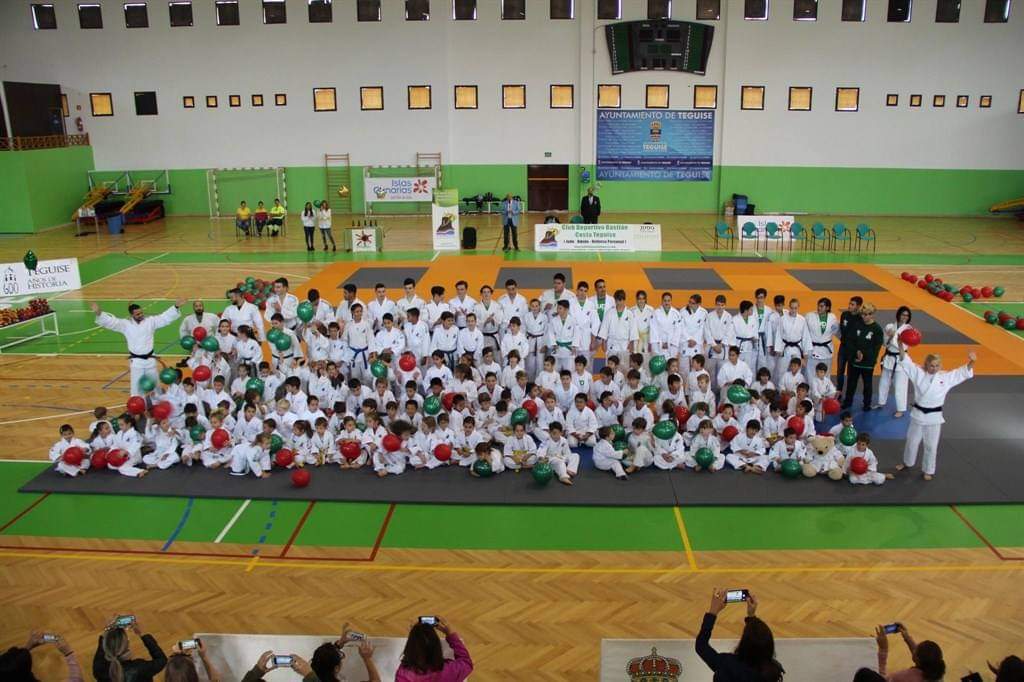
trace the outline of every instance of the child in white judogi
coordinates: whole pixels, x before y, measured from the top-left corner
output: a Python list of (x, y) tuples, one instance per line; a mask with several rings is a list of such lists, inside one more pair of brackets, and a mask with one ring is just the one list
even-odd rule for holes
[(529, 356), (530, 346), (530, 342), (526, 335), (522, 330), (520, 317), (514, 316), (509, 321), (508, 330), (502, 335), (499, 350), (499, 357), (507, 358), (512, 351), (516, 352), (519, 359), (523, 359)]
[(780, 470), (783, 460), (792, 459), (798, 461), (801, 465), (808, 460), (807, 453), (807, 449), (804, 441), (799, 439), (798, 435), (794, 429), (786, 427), (783, 433), (783, 438), (776, 442), (772, 447), (769, 453), (769, 458), (773, 467), (776, 471)]
[(669, 439), (653, 438), (653, 462), (654, 466), (662, 470), (669, 470), (683, 467), (686, 455), (686, 445), (682, 436), (677, 432)]
[[(90, 463), (89, 455), (91, 451), (90, 445), (75, 436), (74, 428), (68, 424), (63, 424), (60, 429), (61, 438), (52, 446), (49, 452), (50, 461), (56, 464), (55, 469), (62, 474), (73, 477), (88, 470)], [(69, 464), (63, 460), (64, 453), (71, 447), (78, 447), (82, 453), (82, 460), (80, 464), (76, 465)]]
[(350, 370), (350, 376), (363, 379), (369, 376), (369, 354), (374, 335), (371, 322), (365, 318), (362, 304), (355, 303), (349, 308), (353, 319), (345, 324), (341, 336), (347, 345), (348, 349), (346, 360)]
[(737, 346), (731, 346), (728, 351), (728, 358), (719, 365), (717, 377), (720, 390), (721, 402), (728, 402), (728, 388), (735, 383), (742, 382), (742, 386), (748, 386), (753, 381), (753, 373), (750, 367), (740, 357)]
[(819, 422), (823, 420), (824, 416), (822, 405), (822, 401), (829, 398), (836, 398), (838, 395), (836, 388), (828, 374), (829, 367), (823, 363), (818, 363), (815, 369), (815, 375), (810, 384), (810, 397), (814, 405), (814, 420)]
[(548, 336), (546, 345), (551, 349), (558, 371), (569, 370), (573, 362), (574, 352), (577, 347), (577, 322), (573, 316), (569, 315), (570, 305), (567, 300), (562, 300), (557, 303), (557, 314), (551, 318), (548, 324)]
[(341, 335), (341, 326), (336, 322), (331, 322), (328, 327), (328, 360), (340, 366), (349, 356), (347, 344)]
[(839, 442), (839, 435), (843, 429), (848, 427), (855, 428), (853, 424), (853, 418), (851, 413), (847, 411), (843, 411), (840, 415), (840, 422), (829, 429), (829, 434), (833, 436), (836, 440), (836, 446), (840, 453), (845, 458), (849, 458), (856, 444), (847, 446)]
[(445, 364), (450, 369), (456, 366), (459, 329), (454, 325), (454, 316), (448, 311), (441, 314), (441, 324), (433, 328), (429, 349), (433, 357), (436, 352), (442, 353)]
[(522, 468), (532, 468), (537, 460), (537, 446), (535, 442), (526, 432), (525, 424), (519, 423), (513, 427), (513, 434), (504, 442), (503, 457), (504, 464), (507, 469), (518, 471)]
[(328, 429), (328, 421), (326, 417), (320, 417), (315, 420), (315, 432), (309, 437), (309, 450), (316, 462), (320, 464), (329, 463), (338, 463), (340, 459), (340, 454), (338, 450), (334, 436)]
[(405, 337), (405, 348), (416, 357), (418, 365), (423, 365), (425, 360), (428, 356), (431, 339), (430, 329), (426, 322), (421, 318), (418, 308), (409, 308), (407, 320), (402, 324), (402, 330)]
[(573, 485), (571, 478), (577, 475), (580, 459), (578, 454), (571, 450), (568, 440), (563, 437), (561, 425), (557, 423), (552, 423), (549, 428), (549, 438), (538, 451), (537, 456), (538, 460), (545, 459), (549, 462), (560, 482), (567, 485)]
[(641, 392), (635, 392), (623, 412), (623, 424), (633, 424), (636, 419), (644, 419), (647, 425), (655, 424), (655, 420), (653, 412), (644, 400)]
[(135, 419), (130, 415), (125, 414), (118, 417), (119, 429), (115, 436), (114, 448), (122, 450), (127, 454), (128, 458), (126, 464), (136, 466), (142, 462), (142, 457), (141, 450), (143, 442), (142, 435), (137, 429)]
[(749, 386), (750, 390), (755, 390), (762, 394), (763, 394), (765, 390), (775, 390), (775, 385), (771, 380), (771, 373), (765, 366), (757, 370), (755, 381)]
[(542, 313), (539, 299), (531, 299), (529, 306), (529, 311), (523, 319), (523, 330), (529, 342), (528, 354), (525, 359), (525, 368), (530, 376), (536, 376), (539, 369), (542, 365), (543, 355), (547, 350), (547, 343), (549, 316)]
[(533, 435), (538, 441), (543, 442), (549, 438), (549, 428), (553, 421), (563, 425), (565, 420), (564, 414), (558, 406), (554, 394), (548, 393), (545, 397), (541, 405), (538, 406), (538, 413), (534, 424)]
[(293, 465), (298, 467), (302, 467), (306, 465), (319, 465), (319, 464), (310, 446), (310, 438), (312, 433), (312, 429), (308, 422), (302, 419), (298, 419), (293, 423), (291, 434), (285, 440), (286, 446), (291, 449), (294, 455)]
[(654, 463), (654, 447), (653, 436), (647, 429), (649, 422), (641, 416), (627, 422), (631, 424), (631, 431), (627, 440), (629, 449), (627, 473), (631, 473), (637, 469), (649, 467)]
[(688, 446), (697, 434), (701, 423), (707, 419), (709, 412), (707, 403), (703, 402), (695, 402), (690, 405), (691, 412), (686, 422), (683, 437)]
[[(388, 475), (401, 475), (405, 470), (408, 462), (413, 455), (411, 439), (412, 435), (408, 428), (402, 427), (399, 433), (393, 434), (400, 438), (402, 444), (397, 451), (389, 451), (381, 445), (375, 449), (373, 456), (373, 466), (377, 476), (382, 478)], [(379, 420), (372, 418), (369, 420), (379, 424)], [(371, 428), (368, 423), (367, 432)]]
[(115, 435), (109, 421), (101, 420), (94, 423), (95, 425), (91, 432), (92, 436), (89, 442), (89, 446), (92, 452), (103, 449), (108, 450), (114, 446), (115, 440)]
[(710, 379), (707, 374), (702, 374), (697, 377), (698, 385), (698, 389), (690, 393), (689, 398), (689, 402), (692, 411), (692, 406), (698, 403), (704, 404), (709, 413), (715, 413), (717, 401), (716, 397), (710, 386)]
[[(502, 473), (505, 469), (502, 451), (497, 448), (492, 446), (491, 442), (483, 441), (476, 445), (474, 462), (480, 460), (488, 462), (491, 467), (492, 474), (496, 475)], [(475, 477), (479, 476), (470, 464), (469, 471), (471, 476)]]
[(728, 426), (733, 426), (739, 432), (743, 432), (739, 422), (734, 415), (734, 406), (731, 404), (726, 404), (722, 406), (722, 411), (714, 417), (712, 421), (713, 425), (713, 429), (715, 433), (721, 435)]
[(443, 390), (447, 391), (454, 381), (454, 377), (449, 367), (445, 365), (445, 353), (440, 350), (434, 350), (431, 355), (431, 366), (425, 370), (422, 384), (424, 391), (429, 393), (432, 380), (439, 379), (441, 383)]
[(270, 447), (271, 436), (262, 432), (252, 443), (238, 443), (231, 450), (231, 475), (242, 476), (251, 473), (258, 478), (269, 478), (271, 466)]
[(444, 313), (452, 313), (453, 323), (455, 316), (447, 302), (443, 299), (445, 291), (443, 287), (435, 285), (431, 287), (431, 301), (427, 303), (422, 309), (429, 328), (434, 332), (439, 327)]
[(330, 337), (326, 336), (319, 323), (312, 323), (305, 326), (304, 339), (306, 343), (307, 357), (310, 362), (314, 362), (325, 361), (329, 359), (331, 347), (331, 342)]
[(704, 327), (704, 340), (707, 350), (706, 355), (707, 369), (712, 379), (713, 388), (718, 377), (718, 368), (726, 361), (729, 348), (736, 345), (732, 315), (725, 310), (726, 296), (718, 295), (715, 300), (716, 308), (708, 314)]
[(759, 421), (752, 419), (747, 422), (745, 430), (733, 438), (731, 444), (731, 453), (726, 456), (726, 461), (732, 468), (748, 473), (763, 474), (769, 467), (769, 460), (767, 456), (767, 445), (760, 433), (761, 426)]
[(379, 446), (379, 439), (386, 435), (386, 430), (378, 428), (368, 437), (358, 429), (354, 417), (346, 416), (343, 420), (343, 424), (337, 435), (336, 444), (339, 451), (347, 443), (356, 443), (360, 449), (359, 456), (352, 460), (343, 457), (339, 459), (341, 469), (359, 468), (365, 465), (370, 459), (368, 442), (373, 443), (374, 447)]
[[(736, 346), (738, 347), (740, 360), (752, 370), (756, 369), (759, 340), (758, 332), (759, 324), (758, 317), (753, 314), (754, 304), (747, 300), (740, 302), (739, 314), (733, 316), (732, 320)], [(748, 379), (747, 386), (751, 383)]]
[(523, 371), (520, 354), (518, 350), (512, 349), (506, 357), (506, 364), (498, 376), (499, 383), (505, 387), (512, 387), (516, 385), (518, 373)]
[(457, 343), (458, 353), (461, 356), (467, 353), (472, 354), (475, 363), (480, 360), (484, 344), (484, 339), (483, 334), (477, 325), (477, 319), (475, 313), (469, 312), (466, 316), (466, 323), (465, 327), (459, 330)]
[(564, 413), (572, 408), (575, 397), (578, 392), (572, 384), (571, 373), (567, 370), (560, 370), (559, 383), (553, 391), (558, 406)]
[(883, 407), (887, 404), (890, 388), (894, 391), (896, 406), (895, 418), (901, 418), (907, 409), (909, 382), (905, 371), (900, 362), (900, 351), (902, 344), (899, 337), (906, 329), (910, 328), (911, 312), (907, 306), (901, 306), (897, 311), (897, 322), (885, 325), (884, 330), (885, 345), (884, 345), (878, 389), (875, 398), (877, 407)]
[(769, 408), (769, 415), (762, 420), (762, 434), (766, 441), (771, 442), (781, 439), (783, 432), (786, 427), (786, 421), (782, 414), (782, 410), (777, 403), (773, 403)]
[(600, 395), (600, 403), (595, 411), (598, 427), (609, 426), (620, 423), (620, 417), (622, 413), (622, 406), (615, 401), (612, 392), (606, 391)]
[(789, 363), (787, 370), (779, 379), (779, 390), (784, 393), (795, 394), (800, 384), (805, 383), (803, 375), (800, 370), (801, 367), (799, 358), (793, 358)]
[[(847, 474), (851, 484), (867, 484), (882, 485), (886, 481), (894, 478), (893, 474), (884, 474), (878, 471), (878, 461), (870, 447), (870, 435), (864, 431), (858, 434), (854, 450), (844, 463), (844, 470)], [(867, 461), (868, 471), (863, 474), (854, 474), (850, 469), (852, 460), (858, 457), (862, 457)]]
[(593, 463), (598, 470), (612, 471), (619, 480), (626, 480), (628, 477), (622, 465), (623, 452), (615, 449), (613, 443), (613, 432), (610, 426), (601, 426), (598, 432), (598, 441), (593, 452)]
[(485, 434), (476, 429), (476, 423), (474, 417), (468, 416), (463, 421), (461, 432), (457, 434), (453, 450), (452, 460), (462, 467), (469, 467), (476, 459), (475, 453), (477, 445), (485, 440)]
[[(186, 445), (183, 450), (181, 460), (190, 467), (195, 460), (199, 460), (205, 467), (214, 469), (230, 462), (233, 443), (242, 442), (253, 442), (256, 436), (262, 432), (262, 422), (257, 419), (256, 432), (250, 437), (244, 437), (245, 429), (233, 439), (229, 437), (228, 441), (220, 449), (214, 446), (212, 440), (214, 432), (223, 427), (222, 415), (218, 412), (213, 412), (210, 417), (210, 428), (206, 430), (202, 441), (191, 448)], [(249, 405), (250, 410), (254, 410), (254, 406)], [(236, 424), (236, 432), (238, 429), (239, 420)]]
[(414, 469), (435, 468), (442, 463), (433, 456), (434, 448), (443, 441), (438, 437), (436, 417), (428, 416), (423, 417), (419, 431), (408, 441), (408, 462)]
[(715, 435), (712, 421), (706, 419), (698, 426), (698, 431), (690, 444), (690, 448), (685, 459), (686, 466), (699, 471), (704, 469), (697, 463), (695, 456), (697, 452), (703, 448), (708, 448), (714, 453), (714, 462), (707, 468), (712, 472), (722, 469), (725, 463), (725, 457), (722, 453), (719, 438)]
[(567, 411), (565, 426), (570, 447), (594, 446), (596, 442), (596, 435), (598, 424), (596, 416), (586, 403), (586, 393), (580, 392), (575, 395), (573, 407)]

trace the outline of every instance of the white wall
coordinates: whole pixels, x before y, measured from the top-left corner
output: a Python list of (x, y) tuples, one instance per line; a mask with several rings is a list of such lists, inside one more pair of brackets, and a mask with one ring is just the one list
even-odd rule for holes
[[(723, 0), (707, 76), (661, 72), (612, 75), (594, 0), (577, 0), (576, 20), (549, 21), (547, 0), (527, 0), (527, 21), (500, 21), (500, 0), (479, 0), (478, 21), (453, 22), (448, 2), (432, 0), (433, 14), (428, 22), (405, 22), (402, 0), (385, 0), (382, 23), (357, 23), (353, 0), (335, 0), (333, 24), (308, 24), (305, 0), (288, 0), (288, 24), (264, 26), (258, 0), (241, 0), (241, 27), (216, 27), (212, 0), (194, 0), (194, 27), (170, 28), (166, 0), (149, 0), (150, 29), (125, 29), (121, 2), (103, 0), (104, 30), (79, 30), (74, 0), (57, 0), (57, 31), (33, 31), (28, 0), (0, 1), (0, 79), (60, 83), (81, 112), (94, 144), (97, 168), (168, 168), (249, 165), (319, 165), (325, 152), (350, 152), (354, 164), (412, 163), (416, 152), (441, 152), (446, 163), (593, 163), (595, 83), (622, 83), (623, 108), (642, 108), (645, 83), (670, 83), (672, 108), (690, 109), (695, 82), (719, 85), (715, 163), (733, 165), (808, 165), (959, 168), (1024, 168), (1024, 116), (1016, 114), (1017, 93), (1024, 85), (1024, 4), (1016, 1), (1009, 24), (983, 24), (981, 18), (984, 0), (964, 0), (960, 24), (934, 24), (935, 0), (916, 0), (911, 24), (885, 23), (885, 0), (869, 0), (867, 23), (840, 23), (838, 0), (822, 1), (817, 22), (793, 22), (791, 0), (774, 0), (769, 22), (743, 21), (741, 0)], [(787, 112), (786, 99), (789, 85), (814, 86), (814, 111)], [(413, 112), (406, 109), (406, 85), (431, 84), (434, 109)], [(766, 85), (766, 111), (739, 111), (741, 84)], [(861, 87), (860, 112), (833, 112), (836, 85)], [(526, 110), (501, 110), (501, 83), (527, 84)], [(574, 83), (575, 110), (548, 109), (548, 85)], [(360, 85), (384, 86), (385, 111), (360, 112), (358, 94)], [(160, 116), (136, 117), (133, 102), (134, 90), (157, 90)], [(454, 111), (453, 85), (478, 84), (480, 108)], [(339, 112), (312, 112), (312, 88), (337, 87)], [(90, 117), (87, 92), (113, 92), (115, 117)], [(645, 18), (646, 0), (623, 0), (623, 20)], [(695, 0), (675, 0), (672, 18), (694, 20)], [(898, 109), (883, 106), (888, 91), (901, 95)], [(931, 108), (932, 94), (947, 94), (945, 109)], [(910, 93), (925, 95), (921, 109), (908, 108)], [(994, 96), (993, 109), (978, 109), (981, 93)], [(288, 93), (288, 107), (272, 106), (275, 92)], [(970, 94), (970, 108), (956, 109), (956, 94)], [(206, 94), (219, 95), (219, 109), (205, 109)], [(242, 108), (228, 108), (228, 94), (242, 95)], [(250, 94), (263, 93), (266, 105), (250, 107)], [(195, 96), (197, 108), (182, 109), (182, 95)]]

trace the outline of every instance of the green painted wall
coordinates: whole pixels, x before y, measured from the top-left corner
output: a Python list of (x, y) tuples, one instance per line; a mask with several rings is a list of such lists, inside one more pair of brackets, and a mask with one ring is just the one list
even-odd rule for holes
[(87, 145), (64, 148), (0, 153), (0, 185), (3, 189), (2, 221), (0, 225), (0, 232), (15, 233), (29, 233), (69, 222), (86, 191), (86, 173), (93, 168), (93, 149)]
[(32, 218), (27, 179), (24, 171), (23, 152), (0, 152), (0, 217), (0, 233), (34, 232), (34, 228)]

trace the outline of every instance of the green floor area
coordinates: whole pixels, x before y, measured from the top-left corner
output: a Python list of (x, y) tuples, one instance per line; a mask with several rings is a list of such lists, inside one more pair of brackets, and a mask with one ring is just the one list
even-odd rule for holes
[[(1016, 317), (1020, 316), (1024, 316), (1024, 303), (1007, 303), (1003, 302), (998, 299), (988, 299), (979, 302), (965, 303), (961, 302), (956, 305), (978, 317), (983, 318), (986, 311), (990, 310), (997, 313), (1003, 311)], [(1008, 333), (1012, 333), (1020, 338), (1024, 338), (1024, 330), (1004, 330)]]

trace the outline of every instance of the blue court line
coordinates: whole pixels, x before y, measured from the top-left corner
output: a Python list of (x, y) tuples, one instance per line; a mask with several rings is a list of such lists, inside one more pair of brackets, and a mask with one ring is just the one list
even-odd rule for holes
[(165, 552), (169, 549), (185, 526), (190, 515), (194, 502), (194, 498), (189, 498), (177, 526), (160, 551)]
[(260, 547), (265, 544), (268, 535), (274, 524), (277, 512), (276, 509), (278, 502), (277, 500), (272, 500), (271, 507), (268, 517), (268, 521), (264, 526), (265, 533), (260, 536), (257, 543), (257, 547), (254, 547), (251, 551), (252, 556), (258, 556), (260, 552)]

